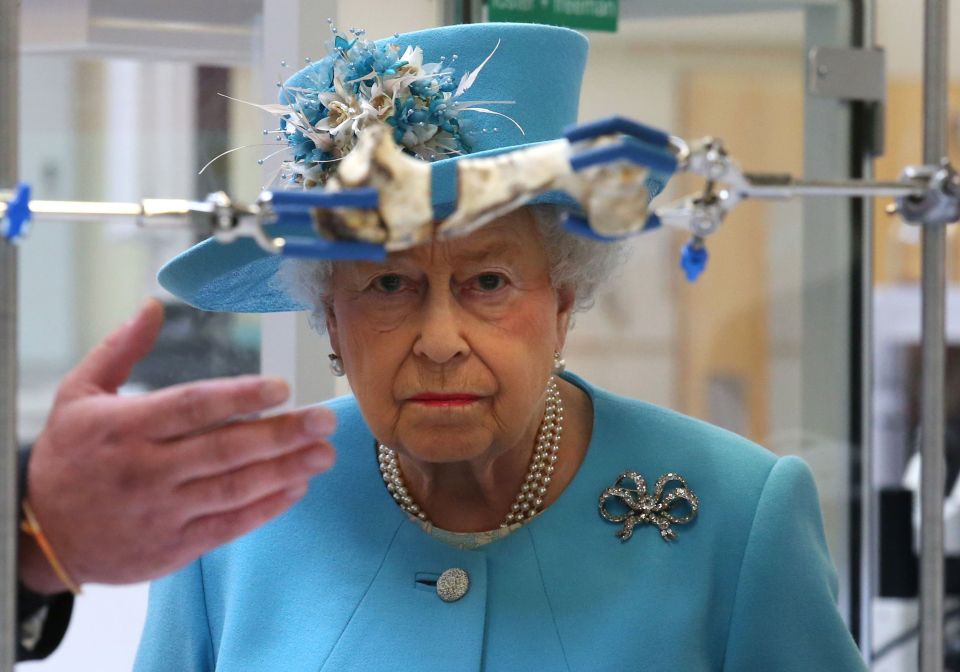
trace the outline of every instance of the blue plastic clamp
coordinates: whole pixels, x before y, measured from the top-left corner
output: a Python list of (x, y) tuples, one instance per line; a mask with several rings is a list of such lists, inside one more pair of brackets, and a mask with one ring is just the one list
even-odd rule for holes
[(269, 226), (285, 226), (292, 225), (304, 227), (308, 229), (312, 229), (313, 223), (313, 216), (310, 209), (302, 206), (279, 205), (271, 208), (272, 212), (275, 217), (269, 224)]
[(318, 238), (302, 237), (285, 237), (285, 243), (282, 249), (282, 256), (332, 260), (375, 261), (383, 261), (386, 257), (386, 249), (381, 245), (373, 243), (346, 241), (335, 241)]
[(570, 165), (576, 172), (592, 166), (611, 163), (623, 160), (627, 160), (637, 165), (646, 166), (659, 173), (674, 174), (678, 166), (678, 159), (673, 153), (666, 149), (639, 142), (631, 138), (625, 137), (618, 142), (590, 148), (572, 155), (570, 159)]
[(648, 232), (653, 230), (658, 229), (662, 226), (662, 221), (656, 213), (651, 213), (648, 217), (643, 228), (642, 227), (641, 232)]
[(670, 141), (670, 135), (660, 130), (620, 116), (612, 116), (603, 119), (572, 126), (566, 129), (564, 135), (567, 140), (572, 143), (611, 134), (621, 134), (631, 136), (645, 143), (664, 149), (668, 148)]
[(316, 189), (297, 191), (271, 191), (271, 206), (297, 206), (305, 208), (331, 208), (338, 207), (376, 209), (380, 201), (377, 189), (366, 187), (332, 192)]
[(14, 196), (7, 204), (4, 216), (0, 222), (0, 232), (5, 239), (15, 243), (26, 235), (32, 215), (29, 205), (30, 201), (31, 189), (29, 185), (21, 182), (17, 186)]

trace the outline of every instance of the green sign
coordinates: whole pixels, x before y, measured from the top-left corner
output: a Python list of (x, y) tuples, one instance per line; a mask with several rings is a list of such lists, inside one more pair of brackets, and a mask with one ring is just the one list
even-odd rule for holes
[(512, 22), (539, 23), (591, 30), (616, 32), (619, 7), (619, 0), (488, 0), (489, 20), (497, 22)]

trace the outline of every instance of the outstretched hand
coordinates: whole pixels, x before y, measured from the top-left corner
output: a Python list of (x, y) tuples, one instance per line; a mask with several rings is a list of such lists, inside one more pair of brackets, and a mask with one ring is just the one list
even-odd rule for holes
[[(117, 390), (128, 377), (133, 365), (151, 350), (164, 320), (161, 303), (151, 299), (135, 317), (111, 334), (63, 379), (46, 425), (34, 446), (29, 467), (27, 497), (50, 543), (75, 582), (126, 583), (151, 579), (173, 571), (211, 549), (244, 534), (285, 511), (306, 492), (308, 479), (332, 466), (335, 452), (326, 440), (334, 428), (334, 418), (327, 409), (313, 408), (255, 420), (232, 421), (283, 403), (289, 396), (288, 386), (281, 379), (247, 376), (190, 383), (136, 396), (117, 396)], [(20, 580), (40, 593), (65, 590), (33, 542), (21, 535)]]

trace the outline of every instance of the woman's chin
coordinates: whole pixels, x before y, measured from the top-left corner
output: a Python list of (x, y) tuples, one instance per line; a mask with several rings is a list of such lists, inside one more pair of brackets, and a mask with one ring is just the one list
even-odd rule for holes
[(404, 452), (415, 460), (432, 463), (444, 463), (464, 461), (475, 459), (490, 451), (492, 439), (488, 433), (466, 430), (462, 427), (451, 427), (447, 428), (432, 428), (427, 431), (402, 432), (400, 438)]

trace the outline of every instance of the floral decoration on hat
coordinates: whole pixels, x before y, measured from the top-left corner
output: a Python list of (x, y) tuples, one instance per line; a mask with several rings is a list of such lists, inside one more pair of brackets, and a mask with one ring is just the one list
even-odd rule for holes
[(349, 40), (332, 28), (334, 36), (328, 56), (304, 70), (298, 86), (282, 86), (281, 104), (257, 106), (280, 117), (280, 131), (294, 155), (281, 165), (281, 175), (306, 187), (323, 185), (336, 170), (337, 163), (355, 147), (362, 131), (371, 125), (384, 124), (391, 126), (393, 140), (405, 152), (427, 162), (471, 152), (472, 124), (460, 116), (467, 111), (504, 117), (522, 129), (510, 116), (476, 105), (509, 104), (514, 101), (465, 101), (461, 98), (470, 88), (500, 45), (500, 40), (482, 63), (456, 78), (457, 55), (425, 63), (424, 51), (418, 46), (403, 47), (390, 41), (378, 43), (363, 38), (364, 30), (351, 30)]

